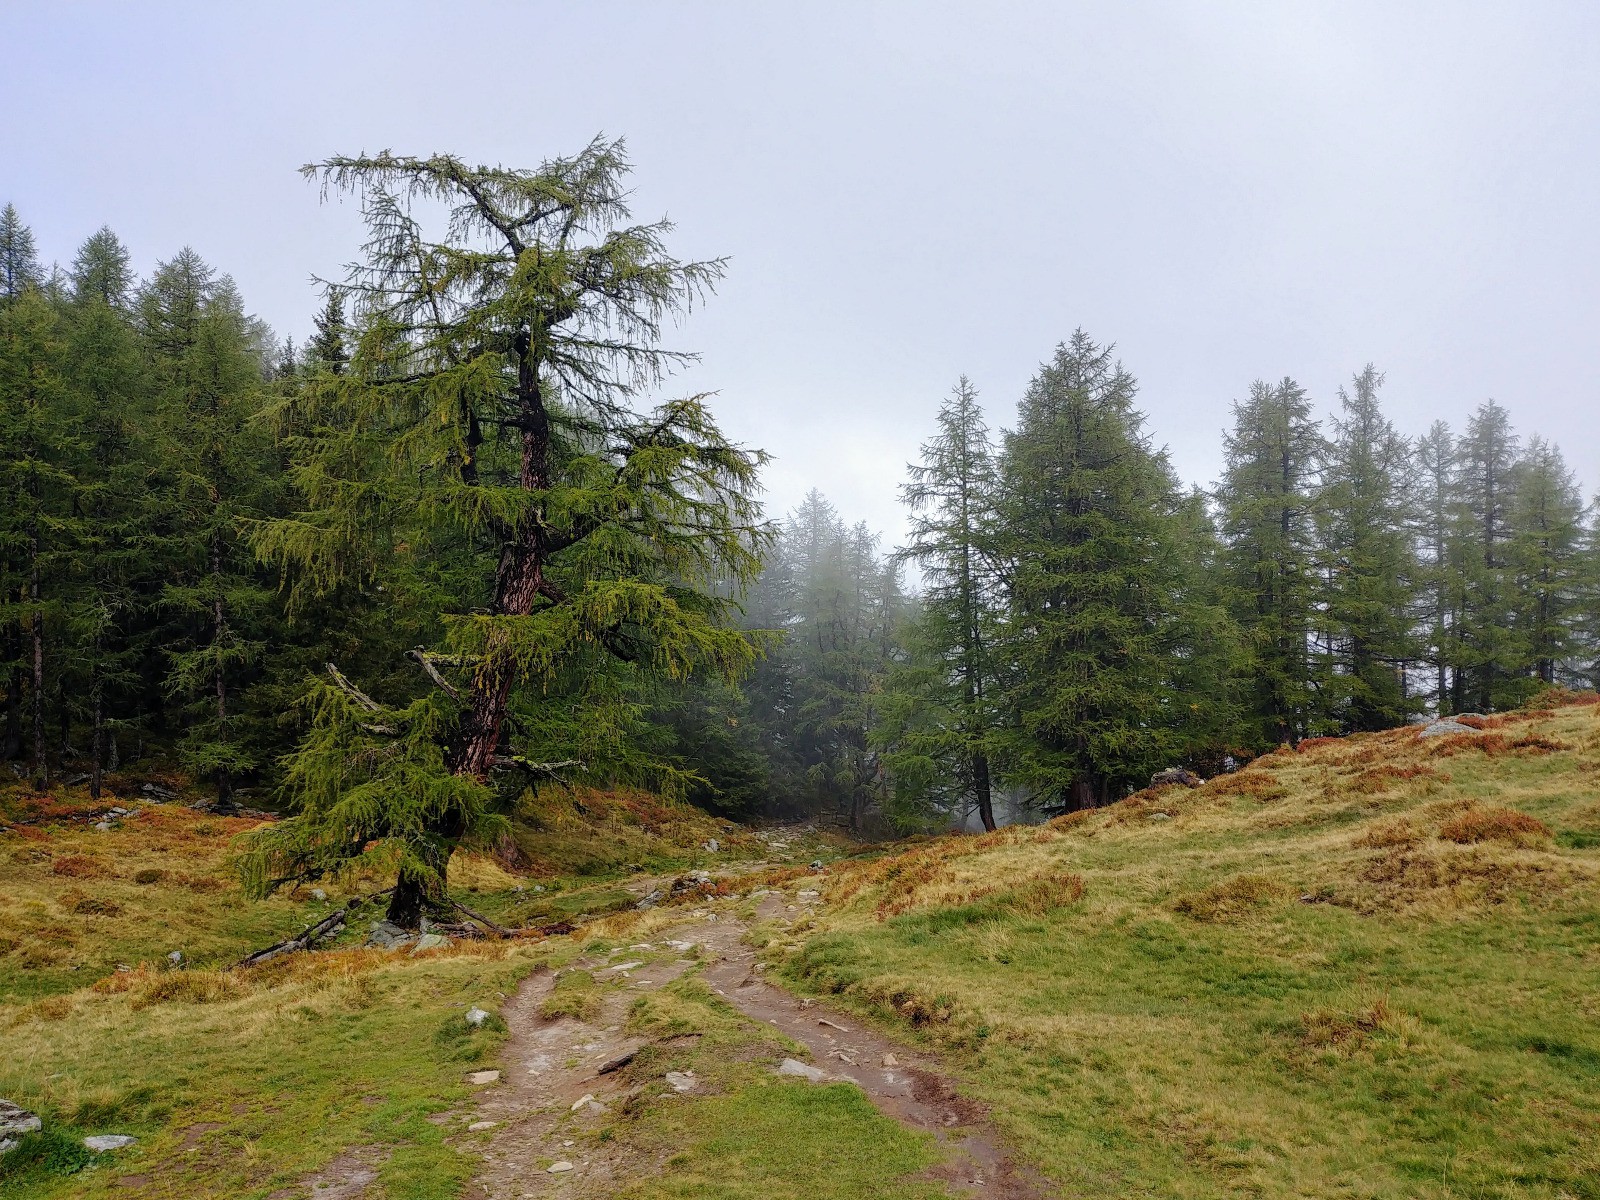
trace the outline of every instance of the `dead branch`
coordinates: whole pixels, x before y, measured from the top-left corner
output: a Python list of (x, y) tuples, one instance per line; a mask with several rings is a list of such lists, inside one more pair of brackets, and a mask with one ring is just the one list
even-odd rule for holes
[[(377, 713), (382, 711), (381, 707), (343, 674), (332, 662), (326, 664), (326, 669), (336, 685), (355, 703), (367, 712)], [(379, 724), (363, 724), (359, 727), (368, 732), (389, 735), (394, 735), (398, 731), (391, 726)]]
[(498, 936), (505, 937), (512, 937), (512, 932), (485, 917), (456, 900), (450, 899), (451, 905), (482, 925)]
[(443, 677), (433, 664), (432, 657), (419, 647), (407, 652), (407, 656), (415, 660), (435, 684), (455, 701), (459, 703), (461, 698), (457, 689)]

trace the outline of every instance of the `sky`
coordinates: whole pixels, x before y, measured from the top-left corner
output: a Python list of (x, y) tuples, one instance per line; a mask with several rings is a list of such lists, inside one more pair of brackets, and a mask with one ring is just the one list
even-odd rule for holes
[(813, 487), (894, 542), (905, 526), (896, 491), (951, 386), (964, 373), (979, 387), (995, 430), (1008, 426), (1030, 376), (1077, 327), (1111, 344), (1138, 381), (1149, 432), (1189, 483), (1210, 484), (1221, 470), (1221, 434), (1253, 379), (1297, 378), (1327, 415), (1348, 378), (1370, 361), (1387, 375), (1383, 401), (1401, 431), (1418, 435), (1436, 418), (1457, 427), (1489, 396), (1507, 407), (1518, 430), (1558, 441), (1588, 492), (1600, 474), (1600, 4), (1359, 2), (831, 3), (240, 2), (177, 3), (0, 2), (0, 202), (16, 203), (46, 258), (69, 262), (79, 241), (104, 223), (118, 231), (143, 271), (188, 243), (238, 282), (250, 309), (300, 342), (320, 301), (313, 277), (337, 276), (361, 239), (355, 205), (323, 202), (296, 168), (332, 154), (388, 149), (524, 167), (579, 149), (598, 133), (625, 136), (634, 165), (634, 215), (673, 218), (677, 256), (730, 258), (718, 296), (669, 333), (669, 344), (703, 355), (665, 393), (718, 392), (715, 410), (733, 438), (772, 451), (767, 503), (780, 514)]

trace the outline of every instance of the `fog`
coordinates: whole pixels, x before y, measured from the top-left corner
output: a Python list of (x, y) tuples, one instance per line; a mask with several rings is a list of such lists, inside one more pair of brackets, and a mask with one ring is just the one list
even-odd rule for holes
[(781, 512), (813, 485), (894, 540), (903, 524), (895, 489), (944, 392), (966, 372), (1002, 427), (1036, 365), (1077, 326), (1115, 344), (1140, 383), (1150, 429), (1188, 481), (1214, 480), (1230, 404), (1258, 377), (1295, 376), (1327, 411), (1338, 386), (1370, 360), (1387, 373), (1386, 403), (1398, 426), (1411, 434), (1496, 397), (1522, 432), (1557, 439), (1588, 490), (1600, 481), (1597, 180), (1600, 176), (1600, 11), (1590, 5), (1356, 4), (411, 4), (7, 4), (0, 14), (8, 68), (0, 79), (0, 191), (34, 228), (43, 257), (67, 262), (84, 235), (110, 223), (145, 270), (187, 241), (239, 283), (249, 305), (283, 335), (305, 337), (317, 298), (311, 276), (333, 274), (356, 252), (360, 225), (352, 205), (324, 205), (295, 168), (327, 154), (384, 148), (524, 166), (579, 148), (599, 131), (626, 135), (636, 166), (636, 215), (674, 218), (678, 254), (732, 259), (721, 293), (670, 336), (704, 357), (673, 389), (719, 391), (718, 412), (735, 437), (775, 452), (768, 499)]

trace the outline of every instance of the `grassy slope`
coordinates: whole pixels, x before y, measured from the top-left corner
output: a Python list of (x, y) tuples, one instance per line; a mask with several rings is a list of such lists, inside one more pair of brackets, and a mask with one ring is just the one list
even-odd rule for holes
[[(373, 880), (350, 880), (323, 903), (305, 891), (258, 904), (243, 900), (228, 870), (229, 842), (252, 821), (203, 815), (178, 805), (150, 805), (108, 832), (92, 828), (97, 812), (77, 790), (42, 802), (13, 787), (0, 799), (0, 1094), (44, 1115), (46, 1134), (0, 1160), (0, 1197), (265, 1197), (355, 1146), (381, 1161), (385, 1194), (398, 1200), (459, 1196), (476, 1160), (438, 1121), (445, 1111), (467, 1111), (466, 1070), (493, 1062), (504, 1027), (469, 1032), (460, 1015), (469, 1003), (493, 1010), (529, 970), (579, 953), (575, 940), (467, 944), (417, 957), (358, 949), (360, 929), (352, 929), (338, 951), (299, 956), (242, 974), (222, 969), (244, 953), (298, 930), (328, 912), (341, 895), (380, 886)], [(636, 871), (715, 865), (753, 853), (759, 843), (702, 814), (633, 794), (577, 793), (539, 799), (524, 815), (537, 856), (516, 876), (482, 857), (462, 856), (452, 868), (452, 887), (473, 907), (517, 924), (605, 911), (632, 899), (616, 885)], [(923, 1158), (921, 1144), (861, 1104), (831, 1097), (836, 1112), (826, 1130), (901, 1146), (887, 1166)], [(639, 1135), (678, 1137), (693, 1168), (697, 1130), (710, 1139), (725, 1127), (707, 1118), (720, 1098), (688, 1115), (640, 1110)], [(707, 1044), (763, 1046), (763, 1037), (701, 998), (697, 1012), (721, 1033)], [(86, 1162), (78, 1139), (104, 1131), (138, 1135), (137, 1148)], [(732, 1171), (729, 1196), (758, 1195), (781, 1163)], [(748, 1063), (734, 1090), (768, 1084)], [(724, 844), (718, 857), (700, 848), (713, 835)], [(165, 963), (172, 948), (186, 955), (181, 970)], [(809, 1152), (820, 1161), (832, 1146), (818, 1140)], [(880, 1194), (843, 1187), (831, 1195)]]
[[(980, 838), (952, 838), (836, 873), (818, 929), (772, 932), (774, 953), (799, 987), (838, 992), (860, 1008), (908, 1020), (957, 1053), (975, 1092), (1068, 1194), (1161, 1196), (1600, 1197), (1600, 708), (1585, 706), (1512, 718), (1483, 738), (1418, 743), (1412, 730), (1309, 744), (1197, 789), (1154, 790), (1095, 814)], [(1502, 807), (1540, 819), (1555, 837), (1518, 830), (1481, 813)]]

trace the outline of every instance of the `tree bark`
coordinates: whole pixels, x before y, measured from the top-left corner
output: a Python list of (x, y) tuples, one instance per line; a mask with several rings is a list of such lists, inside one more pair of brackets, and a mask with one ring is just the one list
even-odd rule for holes
[(973, 755), (972, 765), (979, 816), (985, 831), (994, 832), (997, 827), (993, 810), (990, 770), (987, 756), (980, 752)]

